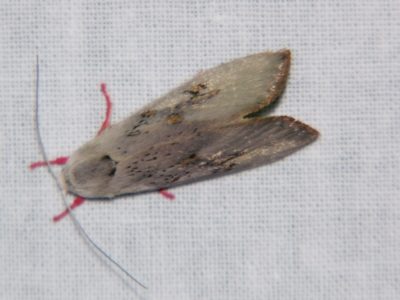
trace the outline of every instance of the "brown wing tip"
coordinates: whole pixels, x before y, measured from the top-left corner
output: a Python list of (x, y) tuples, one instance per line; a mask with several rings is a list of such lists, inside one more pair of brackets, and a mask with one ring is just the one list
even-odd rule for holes
[(287, 124), (289, 124), (289, 127), (293, 127), (297, 130), (299, 131), (306, 132), (307, 133), (310, 140), (310, 142), (315, 140), (319, 137), (320, 133), (315, 129), (308, 125), (292, 117), (288, 116), (273, 116), (268, 118), (279, 120)]
[(286, 116), (283, 118), (289, 118), (293, 120), (293, 126), (296, 126), (298, 129), (308, 133), (310, 137), (310, 140), (313, 141), (317, 139), (320, 134), (317, 130), (310, 126), (302, 122), (291, 117), (286, 117)]
[(285, 48), (282, 49), (277, 52), (278, 53), (282, 54), (282, 60), (289, 60), (290, 62), (291, 56), (291, 51), (289, 49)]
[[(281, 74), (288, 74), (291, 62), (291, 52), (289, 49), (285, 48), (283, 48), (276, 52), (272, 52), (268, 51), (263, 53), (260, 53), (260, 55), (266, 55), (264, 54), (271, 55), (277, 55), (277, 61), (280, 60), (281, 60), (281, 64), (279, 64), (278, 68)], [(284, 78), (285, 80), (283, 81), (286, 81), (286, 77)]]
[(277, 92), (278, 96), (281, 92), (286, 82), (288, 76), (291, 63), (291, 51), (288, 49), (282, 49), (277, 52), (277, 53), (281, 55), (280, 60), (281, 58), (281, 63), (278, 67), (279, 72), (276, 77), (276, 86), (278, 87)]
[(311, 141), (313, 141), (317, 139), (320, 135), (320, 134), (317, 130), (306, 124), (300, 121), (296, 121), (297, 125), (303, 130), (309, 133)]
[(268, 93), (266, 96), (265, 101), (263, 107), (267, 106), (277, 99), (277, 98), (281, 93), (286, 83), (288, 76), (291, 63), (291, 51), (288, 49), (282, 49), (273, 54), (278, 55), (277, 60), (276, 71), (274, 77), (274, 81), (273, 85), (269, 89)]

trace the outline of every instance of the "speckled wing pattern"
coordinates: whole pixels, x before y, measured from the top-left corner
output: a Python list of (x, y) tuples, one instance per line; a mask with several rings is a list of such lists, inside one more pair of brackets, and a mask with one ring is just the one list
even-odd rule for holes
[(251, 117), (251, 113), (256, 113), (273, 102), (281, 92), (286, 82), (290, 64), (290, 50), (282, 50), (276, 53), (266, 52), (235, 60), (203, 72), (128, 118), (114, 125), (76, 151), (71, 157), (63, 171), (64, 181), (68, 191), (84, 197), (111, 197), (122, 194), (161, 189), (192, 181), (235, 172), (272, 162), (293, 152), (313, 141), (318, 137), (318, 132), (309, 126), (288, 116)]

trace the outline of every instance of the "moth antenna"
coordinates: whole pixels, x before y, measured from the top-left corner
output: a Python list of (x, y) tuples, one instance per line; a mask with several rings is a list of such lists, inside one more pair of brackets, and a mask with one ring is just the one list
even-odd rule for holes
[[(101, 254), (110, 262), (113, 264), (134, 281), (143, 288), (148, 289), (148, 288), (137, 280), (132, 275), (113, 259), (93, 241), (85, 231), (77, 219), (72, 211), (69, 207), (61, 185), (50, 164), (45, 151), (40, 132), (39, 119), (39, 81), (40, 70), (39, 59), (39, 55), (37, 55), (37, 60), (36, 73), (37, 77), (36, 88), (35, 113), (35, 122), (37, 135), (40, 148), (43, 158), (51, 175), (55, 181), (59, 190), (60, 190), (63, 202), (66, 208), (69, 212), (69, 216), (70, 216), (84, 241), (95, 248)], [(94, 248), (90, 247), (92, 250)]]

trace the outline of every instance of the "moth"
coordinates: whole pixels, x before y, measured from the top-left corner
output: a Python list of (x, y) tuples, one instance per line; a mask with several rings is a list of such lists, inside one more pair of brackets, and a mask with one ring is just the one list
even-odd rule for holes
[(284, 49), (277, 52), (265, 52), (234, 60), (198, 74), (193, 78), (124, 120), (107, 128), (96, 137), (82, 146), (70, 156), (62, 172), (62, 183), (66, 191), (85, 198), (109, 198), (124, 194), (163, 189), (194, 181), (233, 173), (272, 162), (292, 153), (315, 140), (319, 134), (315, 129), (289, 116), (274, 116), (260, 117), (256, 114), (275, 101), (284, 88), (290, 67), (291, 55), (290, 50)]

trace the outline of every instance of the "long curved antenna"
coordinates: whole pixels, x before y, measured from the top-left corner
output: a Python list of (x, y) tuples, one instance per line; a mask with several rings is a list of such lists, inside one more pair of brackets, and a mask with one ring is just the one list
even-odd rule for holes
[(37, 55), (37, 77), (36, 90), (35, 113), (35, 122), (37, 131), (37, 135), (44, 162), (45, 161), (49, 171), (56, 183), (58, 188), (61, 192), (62, 199), (66, 208), (68, 209), (69, 215), (73, 221), (74, 224), (77, 228), (86, 242), (90, 244), (96, 249), (113, 264), (118, 268), (139, 285), (147, 290), (147, 287), (142, 284), (120, 265), (114, 260), (103, 250), (93, 241), (85, 231), (77, 219), (72, 211), (69, 207), (64, 194), (63, 189), (49, 162), (45, 151), (40, 132), (39, 119), (39, 77), (40, 73), (39, 62), (39, 55)]

